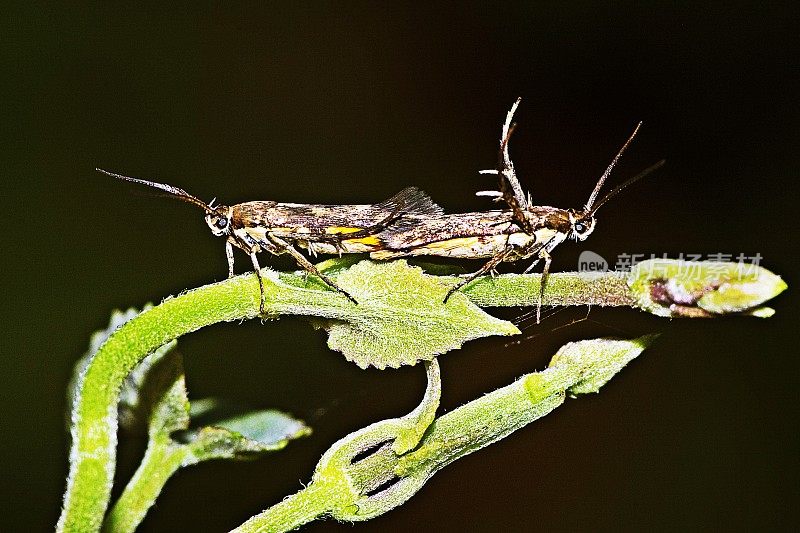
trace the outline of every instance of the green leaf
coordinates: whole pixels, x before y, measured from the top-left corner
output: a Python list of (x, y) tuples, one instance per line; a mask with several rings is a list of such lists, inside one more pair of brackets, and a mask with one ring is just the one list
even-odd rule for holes
[(309, 435), (312, 430), (302, 422), (278, 410), (261, 410), (246, 413), (236, 417), (225, 419), (195, 431), (186, 432), (181, 437), (192, 453), (192, 463), (212, 459), (248, 459), (257, 454), (283, 449), (290, 440)]
[(430, 360), (435, 356), (460, 347), (464, 342), (485, 336), (518, 334), (519, 330), (509, 322), (495, 318), (484, 312), (461, 293), (456, 292), (443, 304), (449, 285), (423, 273), (422, 269), (410, 266), (403, 260), (384, 263), (362, 261), (337, 276), (335, 280), (359, 302), (345, 320), (317, 320), (329, 333), (328, 345), (332, 349), (341, 351), (347, 359), (364, 368), (370, 365), (379, 368), (412, 365), (421, 360)]
[(272, 409), (266, 410), (249, 410), (224, 399), (212, 398), (192, 400), (190, 412), (193, 424), (199, 427), (216, 428), (238, 433), (241, 436), (274, 450), (276, 446), (284, 447), (287, 441), (311, 434), (311, 429), (300, 420), (280, 411)]
[(310, 429), (303, 422), (277, 410), (262, 410), (247, 413), (235, 418), (219, 421), (216, 426), (239, 433), (250, 440), (258, 442), (264, 445), (269, 445), (273, 446), (287, 440), (310, 434)]
[(562, 369), (572, 376), (579, 376), (575, 383), (566, 388), (571, 394), (576, 395), (599, 392), (599, 389), (655, 340), (658, 335), (649, 335), (631, 340), (619, 340), (602, 338), (569, 343), (563, 346), (551, 360), (549, 367)]

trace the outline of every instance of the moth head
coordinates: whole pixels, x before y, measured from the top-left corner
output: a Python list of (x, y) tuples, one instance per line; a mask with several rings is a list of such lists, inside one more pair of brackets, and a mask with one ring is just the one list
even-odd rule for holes
[(230, 234), (231, 220), (231, 210), (226, 206), (220, 205), (208, 211), (205, 216), (205, 220), (213, 235), (218, 236), (225, 236)]
[(584, 211), (570, 211), (569, 216), (571, 229), (569, 237), (577, 241), (582, 241), (588, 238), (590, 234), (594, 231), (596, 220), (592, 212)]

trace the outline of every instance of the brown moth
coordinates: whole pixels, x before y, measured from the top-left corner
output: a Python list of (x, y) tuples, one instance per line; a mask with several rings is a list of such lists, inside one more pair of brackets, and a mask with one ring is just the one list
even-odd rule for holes
[(402, 232), (419, 219), (441, 215), (443, 211), (427, 194), (415, 187), (409, 187), (381, 203), (361, 205), (319, 205), (262, 201), (252, 201), (229, 206), (207, 203), (179, 188), (169, 185), (122, 175), (100, 169), (95, 170), (116, 178), (148, 186), (166, 192), (169, 196), (199, 207), (205, 211), (205, 220), (213, 235), (226, 238), (226, 253), (230, 277), (234, 272), (234, 248), (239, 248), (249, 255), (257, 276), (261, 293), (261, 313), (265, 311), (265, 295), (257, 254), (263, 251), (274, 255), (289, 254), (306, 271), (317, 276), (328, 285), (343, 294), (355, 304), (355, 299), (319, 270), (297, 248), (306, 249), (311, 255), (324, 254), (363, 253), (381, 249), (384, 245), (381, 232), (390, 227)]
[(530, 195), (523, 193), (508, 151), (509, 140), (514, 129), (513, 116), (520, 102), (519, 98), (508, 113), (502, 128), (497, 170), (482, 171), (482, 173), (499, 175), (499, 191), (481, 191), (477, 195), (494, 197), (496, 201), (504, 201), (509, 208), (504, 210), (425, 217), (399, 231), (388, 227), (384, 236), (384, 249), (370, 253), (372, 258), (381, 259), (427, 255), (460, 258), (490, 258), (481, 268), (452, 287), (445, 298), (445, 302), (453, 293), (483, 274), (491, 271), (502, 262), (511, 262), (532, 258), (537, 258), (524, 272), (530, 272), (540, 260), (545, 260), (537, 310), (537, 323), (540, 318), (540, 311), (551, 260), (550, 252), (567, 239), (583, 242), (594, 230), (597, 210), (626, 187), (644, 177), (664, 164), (663, 159), (612, 190), (598, 201), (599, 192), (614, 167), (639, 130), (640, 122), (601, 176), (585, 205), (577, 210), (533, 205)]

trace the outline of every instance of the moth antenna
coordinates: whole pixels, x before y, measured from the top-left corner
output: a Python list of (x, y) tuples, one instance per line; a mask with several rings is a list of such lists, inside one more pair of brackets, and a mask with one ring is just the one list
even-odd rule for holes
[(644, 170), (635, 176), (629, 179), (620, 185), (616, 187), (603, 197), (589, 212), (592, 216), (600, 207), (627, 187), (645, 177), (665, 164), (666, 160), (662, 159)]
[(595, 201), (603, 185), (620, 158), (637, 134), (642, 124), (641, 120), (635, 128), (633, 132), (620, 149), (598, 181), (584, 208), (585, 211), (591, 211)]
[(132, 177), (126, 176), (98, 168), (95, 170), (118, 179), (144, 185), (164, 191), (168, 193), (173, 197), (182, 201), (201, 207), (204, 211), (209, 212), (214, 210), (206, 203), (182, 189), (166, 184), (159, 183)]
[(496, 172), (482, 171), (482, 173), (496, 173), (499, 178), (499, 189), (502, 194), (502, 199), (513, 213), (513, 219), (525, 230), (530, 233), (534, 230), (525, 214), (531, 205), (523, 191), (516, 175), (513, 163), (510, 157), (508, 148), (510, 139), (517, 125), (513, 122), (513, 117), (522, 99), (518, 97), (508, 112), (502, 128), (498, 157), (498, 167)]
[(514, 166), (509, 153), (509, 145), (510, 139), (516, 128), (516, 123), (513, 122), (513, 117), (521, 101), (521, 97), (518, 97), (507, 114), (502, 130), (500, 146), (500, 160), (498, 163), (501, 170), (500, 174), (507, 180), (511, 188), (511, 194), (519, 205), (522, 210), (528, 207), (525, 203), (525, 196), (515, 172)]

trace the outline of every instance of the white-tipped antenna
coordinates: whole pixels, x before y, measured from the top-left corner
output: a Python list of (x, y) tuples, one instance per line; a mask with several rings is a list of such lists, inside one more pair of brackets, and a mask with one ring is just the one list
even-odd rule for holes
[(585, 211), (591, 211), (595, 201), (603, 185), (620, 158), (634, 138), (638, 132), (642, 124), (641, 120), (635, 128), (633, 132), (620, 149), (600, 178), (589, 198), (584, 208)]
[(498, 200), (502, 198), (503, 194), (499, 191), (484, 190), (486, 191), (479, 191), (475, 193), (475, 196), (482, 197), (490, 197)]
[(515, 123), (513, 123), (513, 117), (522, 99), (518, 97), (507, 114), (502, 128), (499, 148), (497, 170), (484, 170), (479, 173), (497, 175), (499, 179), (499, 195), (492, 191), (481, 191), (478, 196), (492, 196), (494, 201), (504, 201), (513, 213), (514, 220), (526, 231), (532, 232), (533, 230), (526, 214), (531, 204), (530, 200), (524, 193), (515, 172), (514, 166), (509, 154), (509, 140), (515, 129)]
[(118, 179), (144, 185), (167, 192), (175, 198), (200, 207), (207, 212), (212, 212), (213, 210), (209, 205), (180, 188), (169, 185), (127, 176), (104, 170), (97, 167), (95, 170)]
[(506, 119), (503, 125), (500, 146), (503, 160), (502, 165), (503, 170), (502, 173), (511, 187), (513, 195), (519, 205), (520, 208), (524, 209), (528, 207), (526, 203), (526, 198), (515, 172), (513, 163), (510, 158), (508, 146), (509, 146), (510, 137), (514, 130), (513, 117), (521, 101), (521, 97), (518, 97), (507, 114)]

